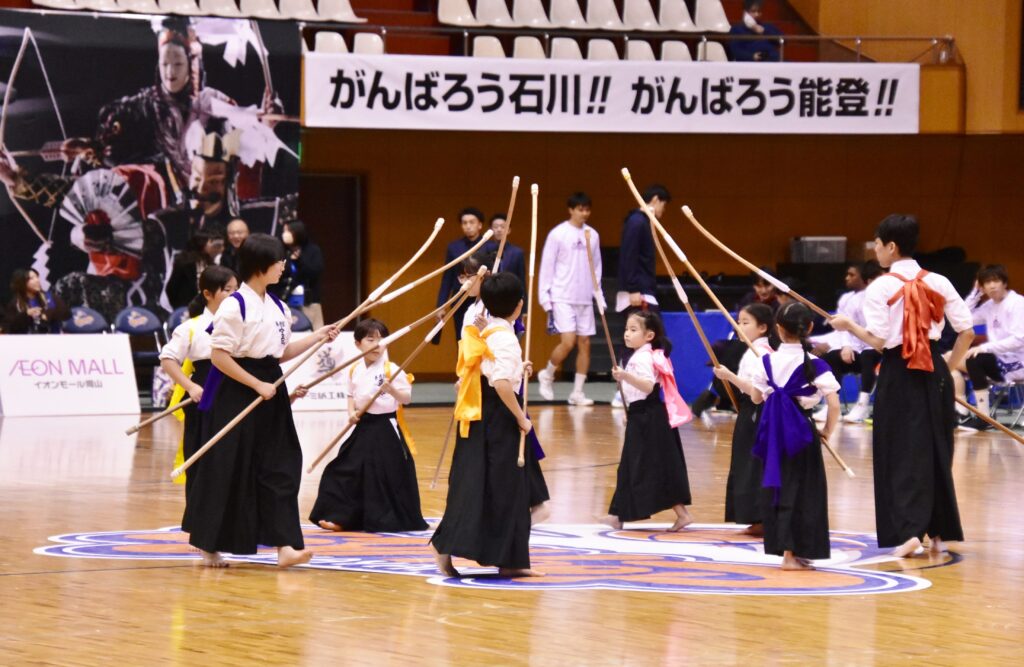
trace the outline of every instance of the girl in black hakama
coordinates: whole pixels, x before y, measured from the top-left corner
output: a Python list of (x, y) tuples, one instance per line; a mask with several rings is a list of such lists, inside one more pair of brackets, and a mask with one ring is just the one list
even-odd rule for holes
[[(680, 531), (692, 521), (686, 506), (692, 503), (685, 460), (677, 427), (692, 420), (692, 414), (678, 393), (671, 364), (664, 351), (668, 344), (660, 317), (651, 311), (641, 311), (631, 314), (627, 319), (624, 337), (625, 345), (634, 351), (625, 369), (616, 366), (611, 373), (622, 386), (623, 399), (627, 406), (626, 434), (617, 474), (617, 483), (610, 505), (609, 514), (601, 521), (619, 530), (625, 522), (646, 519), (658, 512), (672, 508), (677, 518), (670, 531)], [(661, 398), (662, 388), (666, 399)]]
[(301, 475), (302, 458), (286, 385), (272, 386), (282, 375), (280, 363), (303, 353), (319, 341), (335, 338), (337, 331), (327, 326), (300, 341), (290, 342), (291, 317), (287, 307), (265, 290), (279, 279), (283, 269), (284, 249), (279, 239), (263, 234), (253, 234), (244, 241), (238, 253), (243, 285), (222, 304), (214, 318), (212, 338), (212, 369), (205, 386), (200, 410), (208, 410), (208, 434), (216, 433), (255, 399), (264, 400), (189, 470), (194, 476), (186, 510), (191, 544), (202, 551), (205, 564), (214, 568), (226, 565), (220, 553), (255, 554), (259, 545), (277, 547), (279, 568), (308, 562), (313, 553), (305, 549), (299, 518), (297, 497)]
[(393, 532), (425, 530), (427, 526), (421, 511), (415, 463), (401, 412), (403, 405), (411, 401), (411, 375), (394, 376), (395, 369), (383, 349), (375, 348), (388, 334), (387, 326), (373, 318), (360, 321), (354, 331), (355, 345), (367, 355), (350, 372), (348, 407), (350, 417), (355, 415), (385, 382), (390, 381), (387, 388), (364, 413), (336, 457), (325, 469), (320, 481), (318, 496), (309, 518), (326, 530), (342, 531)]

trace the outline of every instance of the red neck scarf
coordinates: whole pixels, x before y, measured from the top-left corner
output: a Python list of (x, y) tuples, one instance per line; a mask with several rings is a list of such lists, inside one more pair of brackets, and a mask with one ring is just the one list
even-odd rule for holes
[(886, 273), (904, 282), (903, 288), (889, 299), (888, 305), (892, 306), (900, 300), (904, 299), (903, 326), (903, 341), (902, 358), (908, 361), (908, 368), (915, 370), (934, 371), (930, 348), (929, 333), (931, 322), (941, 322), (944, 316), (945, 300), (943, 296), (928, 286), (922, 279), (929, 273), (923, 269), (911, 280), (895, 273)]

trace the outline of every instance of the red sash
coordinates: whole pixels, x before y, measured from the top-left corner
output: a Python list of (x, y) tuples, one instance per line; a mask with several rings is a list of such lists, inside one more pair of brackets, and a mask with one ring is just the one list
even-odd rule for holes
[(884, 274), (895, 277), (904, 282), (903, 288), (889, 299), (888, 305), (892, 306), (900, 300), (904, 299), (903, 328), (903, 341), (902, 358), (908, 361), (908, 368), (915, 370), (935, 371), (931, 356), (929, 336), (931, 322), (939, 323), (943, 320), (945, 300), (943, 296), (928, 286), (923, 279), (929, 272), (923, 269), (911, 280), (895, 273)]

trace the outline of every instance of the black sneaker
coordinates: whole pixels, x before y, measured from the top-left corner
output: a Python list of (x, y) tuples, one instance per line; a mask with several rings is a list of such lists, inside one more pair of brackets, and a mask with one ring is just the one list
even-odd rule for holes
[(693, 415), (699, 417), (704, 411), (714, 407), (718, 404), (718, 397), (713, 393), (705, 389), (690, 406)]
[(959, 418), (958, 428), (962, 430), (978, 432), (991, 430), (992, 426), (987, 422), (973, 414), (970, 414)]

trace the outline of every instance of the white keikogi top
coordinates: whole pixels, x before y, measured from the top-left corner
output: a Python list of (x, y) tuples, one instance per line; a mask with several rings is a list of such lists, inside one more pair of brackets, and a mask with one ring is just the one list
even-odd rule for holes
[(223, 301), (213, 319), (214, 327), (211, 344), (213, 348), (227, 351), (233, 357), (262, 358), (268, 356), (281, 357), (290, 339), (291, 331), (291, 314), (287, 305), (283, 303), (279, 306), (268, 293), (261, 298), (244, 282), (236, 292), (244, 299), (246, 308), (245, 318), (243, 322), (239, 304), (234, 296)]
[[(624, 370), (640, 379), (657, 383), (657, 376), (653, 364), (653, 349), (648, 342), (640, 348), (636, 349), (625, 366)], [(649, 396), (649, 392), (644, 392), (629, 382), (623, 381), (621, 384), (623, 400), (627, 406), (636, 401), (644, 400)]]
[(490, 359), (484, 357), (481, 362), (481, 374), (487, 378), (489, 385), (493, 387), (498, 380), (507, 380), (511, 383), (514, 390), (518, 391), (522, 382), (523, 372), (522, 348), (516, 335), (512, 324), (503, 318), (489, 317), (486, 329), (496, 329), (486, 337), (486, 343), (494, 358)]
[[(882, 275), (866, 287), (863, 305), (865, 328), (874, 335), (884, 339), (886, 350), (897, 347), (903, 344), (903, 322), (904, 304), (902, 298), (890, 307), (887, 303), (891, 297), (902, 290), (905, 283), (894, 276)], [(973, 327), (973, 318), (968, 307), (947, 278), (939, 274), (929, 272), (922, 281), (945, 299), (944, 313), (957, 334)], [(893, 263), (889, 270), (911, 280), (919, 274), (921, 266), (913, 259), (903, 259)], [(929, 339), (936, 340), (940, 339), (944, 322), (930, 324)]]
[[(363, 360), (354, 364), (349, 379), (348, 391), (353, 397), (357, 411), (362, 408), (386, 381), (387, 375), (385, 364), (389, 362), (386, 353), (368, 367)], [(396, 412), (399, 406), (398, 401), (391, 395), (385, 392), (378, 397), (367, 411), (371, 414), (384, 414)], [(411, 385), (404, 371), (391, 377), (391, 386), (400, 391), (411, 391)], [(393, 364), (392, 373), (398, 370), (398, 366)]]
[[(585, 242), (585, 232), (590, 229), (591, 239), (591, 249), (598, 286), (601, 282), (602, 270), (599, 235), (589, 224), (578, 229), (567, 220), (552, 229), (548, 235), (543, 248), (538, 281), (538, 297), (541, 307), (549, 312), (554, 302), (583, 306), (591, 304), (594, 294), (593, 282)], [(606, 305), (603, 294), (599, 291), (602, 305)]]
[(742, 357), (739, 365), (737, 375), (742, 379), (751, 381), (760, 366), (763, 369), (761, 358), (764, 354), (769, 354), (773, 351), (770, 345), (768, 337), (760, 337), (752, 341), (753, 346), (756, 352), (748, 348)]
[[(782, 343), (778, 350), (770, 354), (770, 361), (774, 383), (779, 387), (783, 387), (794, 373), (804, 373), (804, 348), (798, 343)], [(815, 378), (812, 384), (818, 389), (814, 395), (798, 397), (798, 401), (803, 409), (810, 409), (819, 403), (822, 397), (835, 393), (840, 390), (840, 385), (831, 371), (827, 371)], [(767, 397), (774, 391), (769, 385), (766, 371), (763, 360), (759, 360), (758, 366), (753, 372), (751, 380), (755, 387)], [(807, 354), (811, 359), (815, 359), (815, 355)]]
[(981, 295), (976, 289), (967, 299), (967, 303), (973, 310), (973, 320), (975, 324), (984, 324), (986, 328), (987, 341), (977, 347), (981, 352), (995, 354), (1007, 379), (1024, 379), (1024, 297), (1011, 289), (1000, 303), (989, 300), (979, 306), (975, 306)]
[(197, 318), (186, 320), (175, 328), (168, 343), (163, 346), (159, 355), (160, 359), (170, 359), (181, 365), (187, 358), (193, 361), (210, 360), (212, 351), (211, 344), (211, 335), (205, 332), (215, 317), (209, 309), (205, 309)]
[(487, 315), (482, 299), (478, 298), (469, 305), (464, 315), (461, 325), (463, 330), (468, 326), (473, 325), (477, 316), (482, 314), (486, 319)]

